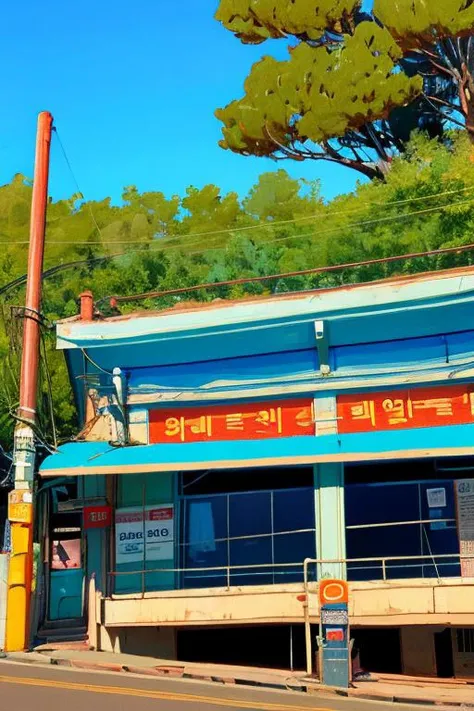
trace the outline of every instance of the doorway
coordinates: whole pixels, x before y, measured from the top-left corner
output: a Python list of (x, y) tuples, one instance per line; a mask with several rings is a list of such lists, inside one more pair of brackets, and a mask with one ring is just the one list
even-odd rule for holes
[(401, 642), (400, 637), (400, 628), (351, 628), (351, 636), (355, 641), (355, 646), (359, 649), (361, 665), (364, 670), (370, 672), (378, 673), (401, 674), (402, 670)]
[(82, 620), (84, 615), (84, 573), (85, 569), (82, 539), (82, 512), (62, 512), (51, 515), (49, 543), (50, 574), (49, 579), (49, 621), (70, 620)]
[(437, 672), (437, 676), (441, 678), (454, 678), (454, 667), (451, 628), (447, 628), (442, 631), (435, 633), (434, 637), (435, 647), (435, 655)]

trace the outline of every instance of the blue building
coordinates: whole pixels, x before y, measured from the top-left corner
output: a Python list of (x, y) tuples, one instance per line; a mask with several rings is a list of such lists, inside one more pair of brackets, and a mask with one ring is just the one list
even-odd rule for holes
[(312, 623), (318, 624), (317, 579), (340, 576), (349, 580), (351, 629), (361, 648), (363, 664), (372, 670), (470, 677), (474, 672), (474, 267), (360, 285), (228, 302), (179, 304), (172, 310), (88, 319), (89, 294), (82, 295), (82, 315), (57, 323), (57, 345), (66, 357), (82, 427), (76, 438), (43, 461), (40, 528), (45, 564), (41, 616), (43, 637), (54, 636), (58, 628), (79, 625), (85, 614), (87, 582), (93, 575), (102, 600), (98, 608), (99, 648), (153, 654), (164, 657), (291, 666), (304, 666), (302, 591), (308, 590)]

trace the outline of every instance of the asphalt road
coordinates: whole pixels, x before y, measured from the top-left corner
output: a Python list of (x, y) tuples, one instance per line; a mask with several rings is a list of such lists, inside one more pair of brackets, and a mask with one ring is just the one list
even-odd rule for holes
[(389, 708), (395, 708), (399, 711), (420, 711), (420, 707), (389, 704), (350, 699), (314, 696), (296, 692), (287, 692), (198, 682), (190, 680), (177, 680), (141, 677), (129, 674), (125, 675), (71, 670), (40, 665), (22, 664), (0, 661), (0, 711), (218, 711), (224, 709), (231, 709), (251, 711), (300, 711), (305, 708), (315, 711), (385, 711)]

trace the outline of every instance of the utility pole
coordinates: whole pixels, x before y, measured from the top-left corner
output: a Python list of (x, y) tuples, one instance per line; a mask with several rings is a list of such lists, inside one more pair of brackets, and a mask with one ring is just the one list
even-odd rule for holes
[(49, 164), (53, 117), (49, 112), (41, 112), (38, 117), (34, 179), (31, 210), (30, 233), (26, 295), (25, 303), (19, 404), (14, 435), (13, 464), (14, 468), (14, 490), (10, 494), (8, 512), (11, 528), (11, 551), (8, 577), (7, 612), (5, 647), (7, 651), (20, 651), (28, 649), (33, 562), (34, 484), (35, 461), (36, 457), (35, 436), (39, 360), (42, 277), (48, 192)]

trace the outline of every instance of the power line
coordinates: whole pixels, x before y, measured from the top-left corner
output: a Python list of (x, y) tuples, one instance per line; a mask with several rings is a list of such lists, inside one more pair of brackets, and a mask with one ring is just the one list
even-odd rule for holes
[[(184, 245), (179, 245), (167, 247), (150, 248), (150, 243), (145, 243), (141, 249), (136, 249), (125, 252), (115, 253), (90, 258), (90, 259), (79, 260), (55, 266), (43, 272), (42, 279), (45, 279), (53, 275), (72, 268), (94, 264), (127, 257), (141, 252), (152, 253), (159, 253), (173, 250), (182, 250)], [(387, 221), (391, 219), (398, 219), (405, 218), (424, 213), (470, 203), (474, 201), (474, 200), (461, 201), (447, 205), (385, 218), (346, 225), (345, 228), (363, 225), (371, 224), (375, 222)], [(0, 295), (1, 295), (16, 287), (19, 287), (26, 283), (27, 275), (22, 275), (4, 286), (0, 287)], [(318, 236), (313, 232), (297, 235), (292, 235), (262, 242), (262, 244), (267, 245), (291, 239), (305, 238), (311, 236)], [(189, 254), (195, 255), (213, 252), (226, 247), (209, 248), (196, 250)], [(340, 231), (343, 227), (335, 227), (318, 233), (318, 235), (335, 231)], [(466, 247), (460, 247), (454, 248), (450, 251), (465, 251), (470, 248), (470, 244)], [(79, 246), (87, 246), (88, 243), (79, 243)], [(427, 256), (431, 253), (419, 253)], [(170, 293), (180, 293), (174, 291)], [(400, 259), (404, 259), (403, 255)]]
[[(394, 215), (335, 226), (330, 228), (301, 234), (295, 233), (284, 237), (261, 241), (261, 245), (267, 245), (291, 239), (299, 239), (307, 237), (316, 236), (358, 227), (405, 219), (424, 214), (432, 213), (464, 205), (471, 204), (474, 202), (474, 198), (458, 201), (443, 205)], [(142, 244), (145, 248), (154, 247), (148, 251), (165, 252), (171, 250), (183, 250), (190, 246), (189, 242), (184, 242), (178, 245), (170, 245), (166, 244), (160, 247), (159, 239), (144, 243), (141, 241), (131, 240), (133, 241), (115, 241), (93, 242), (59, 241), (49, 242), (46, 244), (55, 245), (88, 246), (94, 244), (110, 244), (114, 245), (127, 244)], [(192, 252), (192, 254), (198, 254), (210, 251), (208, 247), (198, 251)], [(18, 242), (14, 244), (27, 244), (27, 242)], [(132, 250), (126, 253), (130, 254), (138, 250)], [(5, 242), (0, 242), (0, 244), (13, 244)], [(215, 249), (223, 248), (222, 246)]]
[(212, 282), (169, 290), (150, 292), (128, 296), (113, 296), (105, 297), (97, 301), (97, 305), (107, 300), (114, 304), (129, 301), (133, 301), (179, 294), (204, 289), (258, 282), (322, 273), (327, 273), (360, 267), (384, 264), (411, 259), (457, 253), (461, 253), (474, 250), (474, 242), (470, 244), (456, 247), (452, 247), (394, 256), (385, 257), (362, 261), (314, 268), (284, 273), (236, 279), (219, 282)]
[[(101, 303), (108, 299), (113, 298), (117, 301), (136, 300), (195, 291), (205, 288), (211, 288), (283, 278), (287, 278), (312, 274), (330, 272), (346, 269), (405, 260), (409, 259), (455, 253), (462, 253), (474, 249), (474, 243), (461, 246), (408, 254), (358, 262), (327, 266), (279, 274), (234, 280), (223, 282), (214, 282), (158, 292), (150, 292), (146, 294), (135, 295), (128, 297), (105, 297), (96, 302)], [(74, 261), (52, 267), (42, 273), (42, 280), (69, 269), (126, 257), (144, 250), (133, 250), (129, 252), (114, 253), (109, 255)], [(27, 275), (22, 275), (11, 282), (0, 287), (0, 295), (5, 293), (14, 288), (24, 285), (27, 280)], [(143, 247), (148, 252), (159, 252), (164, 250), (153, 250), (147, 249), (148, 245)], [(205, 253), (209, 250), (201, 250)]]
[[(300, 221), (314, 219), (327, 219), (351, 214), (362, 211), (366, 207), (361, 207), (353, 210), (334, 211), (327, 214), (318, 214), (269, 223), (261, 223), (249, 226), (229, 228), (222, 230), (186, 234), (164, 239), (165, 246), (158, 248), (159, 250), (188, 247), (190, 238), (214, 235), (234, 234), (242, 231), (267, 228), (275, 228), (281, 225), (294, 223)], [(379, 221), (388, 221), (436, 211), (459, 205), (470, 203), (472, 200), (466, 200), (426, 209), (372, 220), (352, 223), (343, 226), (337, 226), (328, 230), (329, 231), (369, 224)], [(460, 189), (441, 192), (433, 194), (384, 203), (363, 203), (364, 206), (373, 206), (388, 207), (463, 193), (474, 190), (474, 186), (469, 186)], [(127, 244), (133, 245), (142, 244), (146, 247), (159, 241), (145, 242), (141, 240), (105, 240), (101, 240), (82, 242), (63, 240), (48, 240), (46, 245), (53, 245), (82, 246), (108, 244), (116, 245)], [(313, 233), (291, 235), (273, 240), (265, 240), (266, 244), (284, 239), (311, 236)], [(0, 244), (26, 245), (30, 242), (26, 241), (10, 241), (0, 242)], [(95, 225), (101, 235), (101, 232), (88, 202), (91, 215)], [(178, 245), (169, 245), (170, 242), (180, 240)], [(74, 178), (77, 189), (81, 192), (79, 186)], [(318, 231), (318, 235), (324, 232)]]
[[(435, 193), (424, 196), (418, 196), (401, 200), (389, 201), (385, 203), (371, 202), (362, 203), (362, 206), (351, 210), (333, 211), (329, 214), (323, 215), (320, 213), (283, 220), (270, 222), (261, 222), (257, 224), (239, 227), (227, 228), (223, 230), (206, 231), (199, 233), (193, 233), (186, 235), (181, 235), (169, 238), (168, 241), (185, 239), (191, 237), (215, 236), (252, 230), (269, 228), (273, 229), (280, 226), (314, 219), (329, 218), (351, 214), (362, 211), (367, 207), (375, 206), (382, 207), (401, 205), (426, 200), (473, 191), (474, 186), (467, 186), (463, 188)], [(140, 242), (131, 240), (133, 241), (109, 242), (110, 243), (136, 244)], [(54, 242), (54, 244), (62, 244), (62, 242)]]
[[(53, 131), (56, 135), (57, 140), (61, 150), (67, 166), (69, 170), (78, 192), (84, 200), (84, 194), (81, 189), (72, 167), (71, 163), (67, 154), (63, 143), (60, 137), (56, 126), (53, 126)], [(95, 227), (100, 235), (102, 234), (99, 226), (97, 222), (91, 206), (89, 202), (85, 201), (90, 213), (93, 222)]]
[[(344, 229), (369, 225), (407, 218), (418, 215), (435, 212), (460, 205), (470, 204), (474, 202), (474, 198), (464, 201), (458, 201), (447, 205), (416, 211), (412, 211), (408, 213), (402, 213), (401, 215), (391, 216), (353, 223), (342, 226), (337, 226), (316, 232), (290, 235), (260, 242), (263, 246), (289, 240), (313, 236), (318, 237), (323, 234), (328, 234), (332, 232), (338, 232)], [(207, 253), (211, 251), (215, 251), (223, 247), (212, 248), (188, 253), (193, 254)]]
[[(117, 253), (107, 256), (94, 257), (89, 259), (75, 261), (54, 266), (46, 270), (42, 274), (42, 280), (51, 276), (57, 273), (73, 268), (106, 261), (109, 259), (126, 256), (126, 253)], [(27, 283), (27, 275), (25, 274), (8, 283), (0, 288), (0, 295), (5, 293), (16, 287), (19, 287)]]

